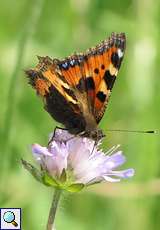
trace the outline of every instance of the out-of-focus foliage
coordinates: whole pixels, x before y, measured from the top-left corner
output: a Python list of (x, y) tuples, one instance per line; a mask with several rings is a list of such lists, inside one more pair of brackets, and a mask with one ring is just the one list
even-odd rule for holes
[[(119, 32), (125, 32), (127, 37), (127, 48), (124, 60), (116, 83), (114, 87), (109, 105), (100, 126), (107, 134), (103, 147), (108, 148), (116, 144), (121, 144), (121, 148), (127, 156), (127, 166), (135, 168), (136, 172), (134, 179), (122, 182), (120, 187), (118, 184), (96, 185), (92, 189), (82, 193), (70, 196), (64, 196), (56, 221), (57, 229), (98, 230), (107, 229), (112, 230), (116, 229), (123, 230), (158, 230), (160, 225), (160, 202), (159, 198), (160, 188), (159, 178), (160, 174), (159, 160), (160, 144), (160, 135), (130, 134), (118, 132), (107, 132), (106, 129), (136, 129), (140, 130), (151, 129), (160, 129), (160, 73), (159, 68), (160, 58), (160, 1), (145, 0), (141, 1), (137, 0), (111, 1), (107, 0), (58, 0), (15, 0), (11, 1), (2, 1), (0, 9), (0, 48), (1, 52), (0, 65), (0, 106), (0, 142), (1, 146), (0, 155), (0, 165), (1, 171), (0, 180), (0, 207), (21, 207), (23, 211), (23, 230), (45, 229), (49, 208), (53, 191), (44, 187), (36, 182), (21, 166), (20, 157), (32, 161), (30, 144), (36, 142), (46, 145), (48, 138), (48, 134), (53, 131), (56, 124), (48, 114), (44, 111), (42, 102), (27, 83), (23, 70), (34, 66), (37, 62), (36, 55), (55, 57), (59, 58), (64, 57), (76, 51), (84, 51), (109, 36), (112, 31)], [(30, 12), (37, 3), (37, 11), (42, 11), (30, 37), (26, 32), (26, 22), (30, 23), (28, 30), (32, 25), (32, 18), (30, 18)], [(20, 43), (23, 48), (23, 60), (18, 67), (16, 67)], [(13, 77), (16, 68), (16, 78)]]

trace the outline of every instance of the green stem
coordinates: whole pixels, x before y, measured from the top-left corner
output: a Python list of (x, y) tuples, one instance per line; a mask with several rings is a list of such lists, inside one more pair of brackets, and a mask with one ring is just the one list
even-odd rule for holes
[(2, 149), (3, 153), (2, 166), (1, 170), (2, 170), (4, 174), (7, 170), (10, 160), (10, 154), (9, 147), (11, 132), (12, 127), (13, 123), (13, 118), (16, 99), (16, 90), (18, 83), (17, 84), (18, 77), (22, 69), (23, 69), (22, 66), (28, 41), (35, 31), (37, 27), (37, 24), (39, 20), (43, 7), (44, 1), (46, 0), (36, 0), (32, 1), (28, 1), (29, 8), (30, 8), (27, 12), (26, 16), (26, 20), (23, 25), (23, 29), (21, 31), (21, 36), (18, 44), (17, 51), (17, 55), (16, 60), (15, 67), (12, 74), (8, 92), (7, 105), (5, 114), (4, 118), (5, 118), (4, 122), (3, 133)]
[(61, 190), (57, 189), (56, 188), (54, 193), (52, 202), (50, 210), (48, 219), (47, 226), (46, 230), (53, 230), (53, 229), (55, 218), (56, 213), (59, 201), (60, 200)]

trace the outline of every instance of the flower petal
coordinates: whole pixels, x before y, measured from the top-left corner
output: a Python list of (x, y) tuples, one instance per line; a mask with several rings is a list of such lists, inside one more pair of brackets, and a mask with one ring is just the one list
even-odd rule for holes
[(35, 144), (32, 145), (32, 150), (33, 154), (42, 155), (51, 156), (51, 154), (46, 147), (42, 147), (41, 145), (35, 143)]
[(135, 170), (131, 168), (129, 169), (118, 171), (112, 171), (112, 175), (113, 175), (123, 178), (129, 178), (133, 176), (134, 176), (135, 172)]
[(123, 164), (126, 160), (125, 156), (122, 154), (122, 151), (119, 151), (117, 152), (112, 155), (107, 158), (109, 159), (106, 159), (105, 167), (107, 167), (109, 169), (113, 169)]
[(121, 180), (118, 178), (114, 178), (107, 176), (103, 176), (104, 179), (109, 182), (119, 182)]
[(125, 178), (123, 179), (129, 178), (133, 176), (135, 171), (133, 170), (135, 169), (130, 168), (132, 169), (128, 169), (119, 171), (112, 171), (108, 173), (105, 175), (103, 175), (103, 178), (109, 177), (113, 177), (114, 175), (114, 177)]

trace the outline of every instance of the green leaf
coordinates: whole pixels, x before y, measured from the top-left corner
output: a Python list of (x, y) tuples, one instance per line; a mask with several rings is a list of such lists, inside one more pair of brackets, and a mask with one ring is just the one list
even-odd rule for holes
[(43, 178), (43, 183), (48, 186), (57, 187), (59, 187), (59, 185), (57, 181), (55, 180), (57, 179), (55, 179), (46, 173), (44, 173)]
[(78, 192), (82, 190), (85, 186), (85, 185), (81, 183), (76, 183), (78, 184), (73, 184), (67, 187), (66, 190), (70, 192)]
[(99, 184), (103, 181), (96, 181), (98, 182), (94, 182), (90, 184), (86, 185), (86, 187), (88, 187), (94, 185)]
[(66, 182), (67, 177), (66, 170), (64, 168), (60, 177), (60, 181), (63, 183)]
[(32, 165), (26, 161), (22, 159), (21, 158), (21, 162), (24, 168), (38, 181), (42, 183), (43, 182), (42, 179), (42, 173), (36, 168)]

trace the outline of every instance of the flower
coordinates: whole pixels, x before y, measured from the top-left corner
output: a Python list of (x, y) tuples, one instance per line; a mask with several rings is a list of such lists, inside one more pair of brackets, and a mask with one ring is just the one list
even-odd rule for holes
[[(56, 128), (53, 138), (51, 138), (49, 142), (48, 147), (44, 147), (38, 144), (33, 144), (32, 147), (33, 156), (41, 167), (42, 171), (43, 179), (43, 183), (52, 186), (57, 186), (63, 189), (70, 191), (76, 191), (80, 190), (85, 186), (86, 186), (103, 181), (113, 182), (117, 182), (124, 178), (128, 178), (134, 176), (134, 169), (115, 170), (125, 162), (125, 157), (120, 150), (116, 151), (119, 146), (112, 147), (109, 151), (105, 152), (99, 149), (100, 143), (96, 145), (94, 140), (85, 137), (75, 136), (71, 135), (67, 130), (57, 129)], [(34, 172), (31, 173), (35, 175), (35, 170)], [(40, 174), (36, 173), (39, 177)]]

